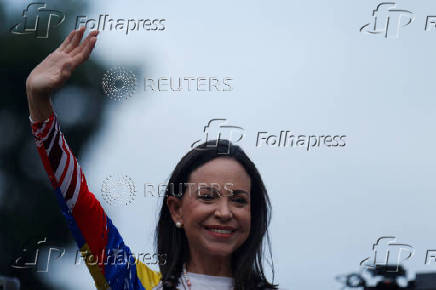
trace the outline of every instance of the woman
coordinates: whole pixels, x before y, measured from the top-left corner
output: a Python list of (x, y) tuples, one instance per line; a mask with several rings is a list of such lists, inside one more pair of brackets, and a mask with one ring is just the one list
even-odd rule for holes
[[(264, 275), (262, 263), (263, 240), (266, 235), (271, 255), (271, 250), (267, 229), (270, 219), (270, 204), (264, 184), (255, 166), (240, 148), (225, 140), (210, 141), (193, 149), (185, 155), (177, 165), (170, 178), (163, 201), (156, 232), (157, 249), (160, 256), (165, 256), (165, 262), (159, 265), (160, 272), (153, 271), (131, 252), (93, 194), (89, 190), (82, 170), (67, 144), (51, 105), (50, 96), (54, 90), (60, 88), (76, 67), (87, 59), (95, 46), (98, 31), (93, 31), (81, 42), (85, 29), (83, 27), (70, 33), (63, 43), (31, 72), (26, 81), (26, 89), (32, 130), (43, 165), (49, 176), (64, 215), (98, 288), (105, 289), (233, 289), (277, 289), (277, 285), (270, 284)], [(221, 153), (229, 148), (227, 155)]]

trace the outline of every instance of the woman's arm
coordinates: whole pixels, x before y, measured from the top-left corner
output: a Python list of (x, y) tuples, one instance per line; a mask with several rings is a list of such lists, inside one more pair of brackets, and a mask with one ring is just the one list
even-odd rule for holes
[(121, 236), (109, 217), (105, 213), (99, 202), (88, 188), (84, 174), (76, 158), (70, 149), (60, 128), (56, 114), (52, 113), (47, 120), (36, 122), (31, 121), (32, 133), (36, 142), (38, 152), (54, 189), (58, 203), (79, 248), (98, 289), (107, 289), (110, 285), (111, 289), (150, 289), (158, 284), (161, 274), (152, 270), (142, 263), (138, 263), (134, 254), (130, 251), (129, 247), (125, 245)]
[(39, 154), (54, 190), (59, 204), (81, 252), (84, 257), (89, 270), (95, 281), (97, 288), (102, 289), (148, 289), (159, 281), (160, 277), (158, 273), (153, 271), (143, 264), (136, 264), (136, 260), (96, 198), (93, 193), (89, 191), (84, 174), (76, 158), (70, 149), (61, 130), (56, 115), (51, 106), (50, 95), (68, 79), (75, 67), (87, 59), (95, 44), (97, 32), (92, 32), (79, 46), (84, 30), (83, 28), (71, 33), (61, 45), (32, 71), (26, 82), (26, 86), (32, 132), (36, 143)]

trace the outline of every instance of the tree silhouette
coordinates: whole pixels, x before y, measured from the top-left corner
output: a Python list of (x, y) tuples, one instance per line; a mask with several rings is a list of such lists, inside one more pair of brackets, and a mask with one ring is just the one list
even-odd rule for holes
[[(50, 289), (49, 285), (39, 280), (35, 269), (16, 269), (11, 267), (11, 263), (22, 254), (22, 249), (29, 240), (35, 241), (46, 237), (49, 243), (62, 247), (74, 240), (60, 211), (52, 188), (38, 155), (31, 132), (25, 89), (25, 82), (28, 75), (33, 68), (60, 44), (74, 25), (70, 16), (67, 21), (56, 29), (51, 29), (49, 37), (45, 39), (37, 38), (33, 35), (16, 35), (5, 29), (0, 31), (0, 86), (3, 92), (0, 101), (0, 242), (0, 275), (17, 277), (20, 281), (22, 289)], [(103, 72), (101, 65), (93, 62), (91, 58), (74, 72), (65, 89), (61, 89), (53, 99), (55, 111), (69, 111), (69, 114), (59, 114), (60, 124), (71, 148), (78, 158), (85, 141), (98, 129), (102, 115), (102, 109), (105, 99), (98, 85)], [(83, 1), (46, 1), (46, 5), (66, 12), (66, 15), (73, 15), (79, 8), (82, 13), (85, 6)], [(0, 2), (0, 12), (1, 26), (8, 29), (22, 19), (20, 10), (13, 15), (7, 15), (4, 2)], [(79, 118), (74, 117), (75, 110), (81, 111)], [(62, 106), (57, 104), (57, 98), (62, 101)], [(23, 3), (22, 11), (28, 3)]]

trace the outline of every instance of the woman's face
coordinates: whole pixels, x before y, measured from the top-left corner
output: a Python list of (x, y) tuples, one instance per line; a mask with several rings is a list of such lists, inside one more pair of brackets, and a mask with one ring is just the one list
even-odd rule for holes
[[(206, 163), (192, 172), (182, 201), (172, 196), (168, 197), (168, 204), (174, 220), (182, 223), (191, 249), (200, 254), (224, 256), (230, 255), (245, 242), (249, 235), (251, 218), (250, 213), (250, 177), (240, 163), (230, 158), (218, 157)], [(227, 229), (231, 230), (230, 234)]]

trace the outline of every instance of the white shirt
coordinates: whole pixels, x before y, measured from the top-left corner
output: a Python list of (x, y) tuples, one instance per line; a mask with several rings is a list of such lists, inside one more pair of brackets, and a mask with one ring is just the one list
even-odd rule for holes
[[(195, 273), (191, 272), (187, 272), (188, 279), (191, 281), (191, 290), (202, 290), (206, 289), (215, 290), (229, 290), (233, 289), (233, 278), (231, 277), (217, 276), (213, 276), (202, 274)], [(182, 274), (179, 280), (179, 284), (177, 289), (189, 289), (184, 278), (184, 275)], [(160, 282), (158, 286), (152, 289), (157, 290), (162, 289), (162, 282)]]
[[(191, 290), (233, 290), (233, 277), (218, 276), (214, 276), (189, 272), (187, 272), (188, 279), (191, 281)], [(182, 290), (189, 289), (184, 278), (184, 275), (182, 274), (179, 280), (179, 284), (177, 289)], [(161, 281), (158, 286), (154, 287), (153, 290), (158, 290), (163, 289)], [(286, 290), (282, 288), (278, 289)]]

